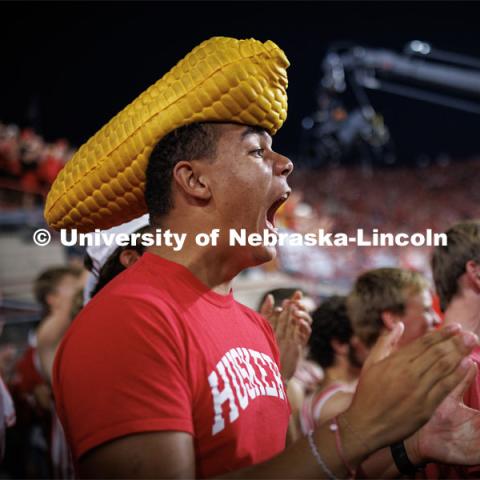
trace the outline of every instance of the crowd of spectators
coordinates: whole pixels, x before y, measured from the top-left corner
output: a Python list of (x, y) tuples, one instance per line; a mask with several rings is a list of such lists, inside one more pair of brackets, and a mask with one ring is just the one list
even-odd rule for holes
[(43, 196), (47, 193), (50, 186), (60, 170), (71, 157), (73, 152), (67, 140), (60, 139), (50, 143), (45, 140), (32, 129), (28, 128), (21, 129), (16, 125), (0, 123), (0, 177), (3, 188), (15, 189), (28, 194), (39, 194)]
[[(296, 168), (290, 182), (295, 193), (280, 213), (279, 225), (293, 231), (304, 233), (314, 233), (323, 228), (325, 232), (353, 234), (361, 227), (367, 236), (374, 228), (383, 233), (422, 233), (429, 229), (435, 232), (442, 232), (451, 224), (463, 219), (480, 217), (480, 192), (475, 184), (480, 158), (453, 162), (442, 161), (435, 164), (412, 167), (380, 168), (366, 171), (360, 167), (333, 166), (318, 170)], [(311, 280), (349, 284), (348, 280), (362, 271), (380, 266), (394, 266), (417, 269), (429, 277), (430, 247), (357, 247), (352, 245), (343, 247), (290, 247), (279, 250), (279, 259), (274, 268)], [(15, 188), (24, 193), (45, 195), (56, 176), (74, 152), (67, 140), (62, 139), (49, 143), (31, 129), (21, 129), (15, 125), (0, 123), (0, 187)]]
[[(335, 167), (318, 170), (307, 170), (297, 169), (290, 182), (295, 194), (284, 207), (280, 224), (287, 229), (304, 233), (310, 232), (315, 233), (321, 228), (328, 232), (355, 235), (357, 229), (364, 229), (366, 239), (375, 228), (382, 233), (424, 233), (428, 228), (437, 233), (445, 231), (448, 226), (461, 220), (480, 217), (480, 192), (476, 183), (480, 158), (413, 168), (393, 168), (365, 171), (358, 167)], [(280, 267), (290, 273), (311, 279), (330, 282), (345, 283), (362, 271), (381, 266), (393, 266), (416, 269), (429, 276), (430, 247), (358, 247), (351, 245), (343, 247), (296, 247), (280, 250)]]

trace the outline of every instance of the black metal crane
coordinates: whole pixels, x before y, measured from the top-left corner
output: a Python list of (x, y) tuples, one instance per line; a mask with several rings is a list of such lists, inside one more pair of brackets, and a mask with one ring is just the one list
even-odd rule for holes
[[(303, 120), (307, 140), (304, 152), (310, 157), (309, 164), (314, 166), (328, 162), (339, 162), (345, 157), (353, 153), (365, 162), (379, 161), (386, 164), (394, 162), (394, 151), (390, 134), (381, 114), (375, 110), (368, 96), (368, 91), (381, 91), (470, 113), (480, 114), (480, 60), (463, 55), (436, 49), (426, 42), (415, 40), (408, 43), (402, 54), (388, 50), (341, 44), (333, 45), (326, 54), (322, 64), (323, 73), (318, 94), (318, 111)], [(354, 107), (348, 110), (343, 99), (348, 94), (354, 97)]]

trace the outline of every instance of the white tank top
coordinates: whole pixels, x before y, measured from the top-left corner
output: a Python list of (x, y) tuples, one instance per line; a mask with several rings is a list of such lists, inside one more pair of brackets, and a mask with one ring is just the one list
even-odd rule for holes
[(316, 421), (320, 416), (321, 411), (327, 401), (331, 399), (336, 394), (340, 392), (353, 393), (356, 389), (351, 386), (339, 383), (328, 386), (326, 389), (319, 392), (315, 392), (307, 397), (303, 403), (300, 412), (299, 418), (301, 429), (303, 434), (307, 434), (316, 427)]

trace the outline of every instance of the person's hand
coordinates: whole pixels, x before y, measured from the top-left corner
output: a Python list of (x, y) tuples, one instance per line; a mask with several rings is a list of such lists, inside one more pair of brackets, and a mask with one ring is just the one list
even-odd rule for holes
[(463, 402), (463, 396), (478, 372), (476, 364), (472, 362), (467, 374), (458, 386), (447, 397), (435, 411), (431, 419), (415, 434), (405, 441), (405, 445), (410, 460), (415, 464), (432, 461), (460, 465), (480, 465), (480, 451), (478, 447), (480, 443), (480, 412), (465, 406)]
[[(382, 336), (374, 354), (380, 358), (379, 362), (369, 364), (362, 370), (357, 389), (350, 408), (340, 416), (343, 431), (351, 430), (349, 442), (363, 443), (363, 454), (367, 455), (381, 448), (406, 438), (427, 422), (437, 407), (453, 389), (465, 379), (471, 370), (471, 361), (465, 358), (478, 343), (478, 339), (474, 334), (461, 331), (460, 325), (451, 325), (440, 330), (429, 333), (383, 359), (382, 351), (393, 349), (403, 331), (400, 325)], [(361, 451), (357, 444), (357, 451)]]
[(377, 340), (373, 347), (371, 348), (362, 368), (364, 370), (386, 358), (398, 349), (398, 345), (401, 337), (404, 333), (405, 327), (403, 322), (397, 322), (392, 330), (384, 330)]
[(290, 379), (293, 375), (301, 358), (303, 358), (303, 349), (308, 341), (311, 331), (311, 318), (301, 303), (302, 293), (298, 291), (293, 294), (291, 298), (283, 302), (281, 307), (274, 307), (274, 301), (272, 296), (268, 295), (261, 307), (260, 312), (270, 323), (274, 331), (280, 353), (281, 373), (285, 380)]

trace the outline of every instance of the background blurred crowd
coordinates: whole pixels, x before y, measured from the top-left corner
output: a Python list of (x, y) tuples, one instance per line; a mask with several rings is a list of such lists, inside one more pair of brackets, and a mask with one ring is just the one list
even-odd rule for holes
[[(363, 228), (366, 239), (374, 227), (380, 232), (413, 234), (431, 229), (435, 232), (441, 232), (456, 221), (480, 217), (480, 192), (475, 184), (480, 159), (474, 158), (452, 161), (442, 156), (438, 161), (431, 163), (427, 161), (416, 167), (401, 167), (366, 169), (361, 167), (331, 166), (316, 170), (299, 168), (293, 174), (290, 182), (295, 193), (279, 213), (278, 225), (290, 231), (315, 234), (320, 228), (328, 232), (354, 234), (357, 229)], [(12, 208), (12, 197), (18, 200), (16, 206), (27, 208), (34, 203), (40, 204), (56, 176), (75, 151), (64, 138), (50, 143), (46, 141), (32, 129), (21, 129), (17, 126), (0, 122), (0, 211)], [(351, 277), (366, 269), (382, 266), (397, 266), (419, 270), (428, 277), (430, 247), (321, 247), (290, 247), (280, 249), (278, 261), (266, 267), (266, 272), (276, 269), (307, 280), (333, 282), (347, 287)]]
[[(442, 233), (452, 224), (462, 220), (480, 217), (480, 193), (476, 184), (480, 159), (473, 158), (456, 162), (445, 161), (413, 168), (381, 168), (366, 170), (359, 167), (332, 167), (319, 170), (296, 169), (290, 181), (294, 194), (282, 210), (279, 223), (287, 229), (302, 233), (315, 232), (322, 228), (327, 232), (353, 234), (359, 229), (363, 229), (367, 240), (374, 228), (383, 233), (423, 233), (428, 229)], [(418, 270), (430, 278), (429, 264), (431, 247), (357, 247), (353, 245), (342, 247), (292, 247), (280, 250), (280, 262), (279, 267), (296, 276), (348, 286), (352, 277), (367, 269), (383, 266), (395, 266)]]
[(70, 158), (73, 152), (67, 140), (59, 139), (50, 143), (44, 139), (32, 129), (28, 128), (21, 129), (15, 125), (0, 122), (0, 187), (23, 192), (27, 194), (38, 194), (45, 195), (56, 176)]

